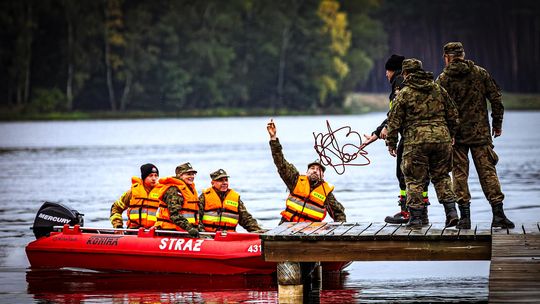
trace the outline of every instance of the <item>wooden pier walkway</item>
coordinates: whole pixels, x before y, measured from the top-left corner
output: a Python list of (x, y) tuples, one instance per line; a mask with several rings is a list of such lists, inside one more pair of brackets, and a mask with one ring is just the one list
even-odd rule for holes
[(525, 302), (540, 302), (540, 223), (520, 224), (513, 229), (490, 228), (490, 223), (479, 223), (471, 229), (444, 228), (444, 223), (433, 223), (419, 230), (410, 230), (401, 225), (391, 225), (384, 223), (323, 223), (304, 222), (300, 223), (285, 223), (261, 235), (264, 260), (275, 262), (378, 261), (424, 261), (467, 260), (491, 260), (489, 279), (489, 301), (494, 303)]

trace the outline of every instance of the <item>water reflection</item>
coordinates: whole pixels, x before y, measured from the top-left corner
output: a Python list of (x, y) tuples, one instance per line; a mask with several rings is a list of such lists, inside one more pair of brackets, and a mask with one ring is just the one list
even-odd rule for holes
[(213, 302), (222, 303), (226, 302), (231, 303), (255, 300), (259, 303), (275, 303), (277, 294), (277, 288), (274, 277), (270, 275), (253, 276), (209, 276), (137, 273), (108, 273), (68, 270), (31, 270), (26, 273), (26, 280), (28, 284), (28, 293), (33, 295), (34, 299), (55, 302), (83, 303), (90, 300), (107, 302), (152, 303), (168, 302), (181, 303), (204, 303)]

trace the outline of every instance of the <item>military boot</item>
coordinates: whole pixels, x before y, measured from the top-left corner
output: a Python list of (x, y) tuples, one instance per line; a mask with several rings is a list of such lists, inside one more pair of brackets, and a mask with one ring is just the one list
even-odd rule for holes
[(457, 211), (455, 207), (455, 202), (449, 202), (447, 203), (443, 203), (444, 208), (445, 210), (446, 218), (445, 227), (452, 227), (457, 225), (459, 219), (458, 216)]
[(423, 225), (422, 224), (422, 219), (421, 219), (423, 211), (426, 207), (421, 207), (417, 208), (409, 207), (410, 217), (408, 222), (406, 225), (407, 228), (412, 229), (421, 229)]
[(503, 207), (503, 203), (501, 202), (496, 204), (492, 205), (493, 218), (491, 226), (493, 227), (508, 228), (515, 228), (515, 227), (514, 223), (507, 218), (504, 213)]
[(422, 218), (422, 225), (429, 225), (428, 210), (428, 205), (430, 205), (430, 203), (428, 197), (425, 197), (424, 196), (423, 201), (425, 205), (423, 210), (421, 220)]
[(399, 196), (398, 206), (399, 205), (401, 209), (401, 211), (397, 213), (392, 216), (386, 216), (385, 220), (383, 220), (387, 223), (394, 224), (400, 224), (407, 223), (410, 217), (410, 215), (407, 209), (406, 204), (406, 196)]
[(460, 218), (457, 225), (456, 224), (456, 228), (461, 229), (471, 229), (470, 209), (470, 205), (468, 204), (458, 204), (458, 207), (460, 211)]

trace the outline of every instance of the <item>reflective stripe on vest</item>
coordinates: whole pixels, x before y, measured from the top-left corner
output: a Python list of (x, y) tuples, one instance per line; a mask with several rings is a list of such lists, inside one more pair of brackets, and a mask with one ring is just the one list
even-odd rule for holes
[(325, 218), (326, 214), (325, 202), (328, 195), (333, 191), (334, 187), (326, 182), (322, 183), (314, 189), (310, 191), (309, 179), (305, 175), (301, 175), (298, 179), (297, 183), (293, 191), (286, 200), (286, 209), (280, 213), (285, 220), (298, 222), (305, 221), (314, 221), (318, 222), (323, 220)]
[(166, 230), (174, 230), (183, 231), (183, 229), (174, 224), (170, 218), (170, 214), (167, 205), (163, 200), (163, 196), (170, 187), (176, 187), (182, 195), (184, 201), (180, 213), (191, 225), (196, 226), (198, 225), (199, 221), (198, 217), (199, 203), (197, 192), (194, 184), (192, 188), (182, 180), (173, 177), (161, 178), (159, 183), (163, 185), (160, 190), (160, 206), (156, 214), (157, 218), (155, 225), (156, 226)]
[(141, 227), (148, 228), (153, 227), (156, 222), (156, 214), (160, 203), (159, 199), (160, 191), (159, 186), (154, 187), (148, 194), (144, 187), (142, 179), (136, 177), (132, 177), (131, 198), (128, 204), (126, 212), (128, 219), (125, 226), (132, 229)]
[(204, 190), (203, 194), (205, 201), (205, 208), (202, 220), (205, 228), (205, 231), (214, 232), (218, 230), (222, 230), (235, 231), (237, 225), (239, 220), (238, 206), (240, 197), (238, 193), (231, 189), (229, 189), (225, 197), (222, 201), (213, 187)]

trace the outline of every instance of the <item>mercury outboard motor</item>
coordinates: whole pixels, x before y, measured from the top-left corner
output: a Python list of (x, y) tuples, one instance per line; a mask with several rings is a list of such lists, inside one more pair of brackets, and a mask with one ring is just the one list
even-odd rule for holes
[(65, 223), (71, 226), (78, 225), (83, 226), (84, 222), (83, 218), (83, 214), (64, 205), (59, 203), (45, 202), (39, 209), (34, 221), (32, 229), (36, 237), (36, 239), (41, 237), (48, 236), (53, 230), (53, 226), (63, 226)]

